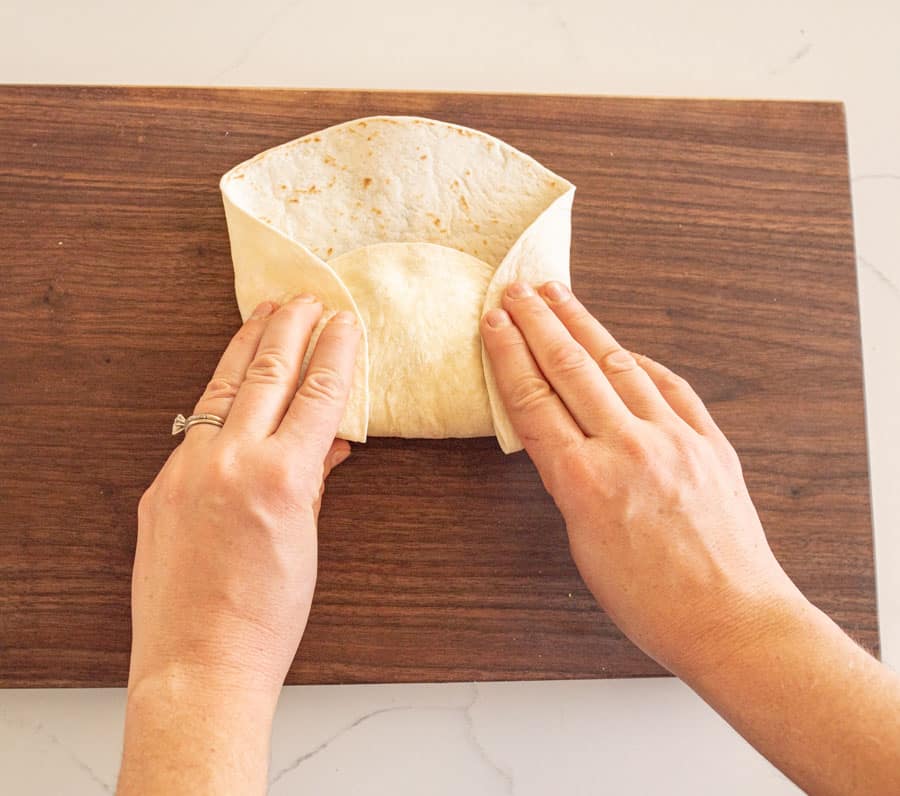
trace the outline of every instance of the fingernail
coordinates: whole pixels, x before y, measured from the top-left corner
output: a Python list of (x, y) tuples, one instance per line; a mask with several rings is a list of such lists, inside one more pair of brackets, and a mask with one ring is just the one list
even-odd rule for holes
[(568, 288), (563, 284), (557, 281), (552, 281), (545, 284), (542, 288), (542, 292), (545, 297), (551, 301), (559, 303), (569, 298), (571, 294)]
[(495, 329), (503, 327), (508, 325), (510, 321), (509, 316), (504, 310), (497, 308), (489, 311), (484, 317), (486, 324), (490, 327)]
[(316, 297), (313, 295), (308, 293), (304, 293), (297, 296), (292, 300), (296, 302), (309, 303), (313, 303), (317, 301)]
[(520, 282), (514, 282), (507, 287), (507, 294), (510, 298), (517, 299), (528, 297), (534, 295), (534, 290), (530, 285)]
[(356, 315), (350, 311), (341, 311), (332, 317), (332, 322), (335, 323), (353, 326), (356, 325), (357, 321)]
[(332, 467), (336, 467), (345, 461), (351, 454), (350, 449), (346, 449), (337, 451), (333, 456), (332, 461)]
[(259, 319), (263, 319), (271, 315), (275, 308), (275, 304), (269, 301), (265, 301), (257, 305), (251, 316), (251, 319), (257, 320)]

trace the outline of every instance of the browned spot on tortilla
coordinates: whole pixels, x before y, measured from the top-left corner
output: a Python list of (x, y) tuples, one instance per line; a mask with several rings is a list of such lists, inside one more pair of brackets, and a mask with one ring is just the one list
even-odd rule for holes
[(489, 244), (487, 239), (483, 239), (483, 244), (486, 248)]
[(435, 217), (433, 222), (435, 226), (440, 227), (441, 223), (441, 221), (439, 217)]
[(287, 190), (287, 185), (283, 183), (281, 184), (280, 185), (280, 189), (285, 190)]
[(296, 189), (296, 193), (307, 194), (314, 194), (319, 192), (319, 190), (315, 184), (311, 184), (308, 188), (304, 189)]
[(454, 179), (451, 183), (450, 187), (452, 188), (450, 189), (458, 190), (460, 186), (460, 185), (458, 180)]
[(293, 198), (289, 198), (288, 201), (290, 203), (298, 203), (299, 201), (300, 200), (295, 197), (291, 197)]
[(488, 149), (492, 149), (494, 145), (494, 142), (490, 140), (489, 140), (486, 142)]
[(389, 184), (391, 181), (392, 180), (388, 177), (389, 178), (385, 178), (384, 182), (385, 184)]
[(427, 154), (423, 154), (420, 156), (420, 160), (428, 159), (427, 158)]
[(329, 182), (327, 186), (329, 188), (333, 187), (336, 181), (336, 177), (333, 176)]
[(383, 215), (382, 210), (376, 207), (373, 207), (372, 210), (376, 215)]
[(237, 180), (238, 179), (244, 179), (246, 175), (242, 173), (241, 173), (234, 175), (233, 179)]
[(469, 206), (465, 196), (460, 195), (459, 200), (460, 205), (464, 211), (468, 211), (469, 210)]
[(474, 223), (473, 225), (475, 232), (480, 231), (480, 224), (476, 223)]
[(500, 219), (492, 218), (491, 221), (491, 223), (496, 224), (500, 223), (499, 220)]
[(335, 158), (329, 155), (325, 155), (323, 159), (323, 162), (328, 165), (333, 165), (336, 163)]
[(314, 142), (321, 142), (321, 138), (319, 136), (315, 136), (313, 139)]
[(364, 177), (362, 183), (363, 181), (363, 187), (366, 189), (371, 185), (372, 181), (373, 181), (371, 177)]
[(472, 173), (470, 169), (466, 169), (464, 173), (467, 176), (471, 176)]
[(367, 127), (367, 122), (363, 120), (362, 120), (358, 122), (358, 125), (361, 127)]
[(334, 250), (333, 247), (329, 247), (327, 250), (327, 255), (330, 256), (332, 255)]

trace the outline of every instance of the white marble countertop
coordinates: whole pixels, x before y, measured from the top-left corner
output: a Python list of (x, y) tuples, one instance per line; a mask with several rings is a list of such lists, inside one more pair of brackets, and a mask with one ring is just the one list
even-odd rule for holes
[[(892, 0), (861, 0), (857, 3), (769, 0), (740, 4), (701, 0), (690, 3), (588, 0), (457, 0), (450, 6), (402, 0), (387, 3), (280, 0), (129, 3), (7, 0), (0, 7), (0, 82), (110, 83), (487, 90), (676, 96), (836, 99), (847, 105), (863, 337), (883, 656), (896, 669), (900, 663), (900, 411), (900, 27), (900, 6)], [(584, 794), (601, 792), (655, 794), (774, 794), (799, 792), (684, 686), (671, 678), (629, 681), (289, 688), (281, 700), (274, 733), (271, 772), (273, 794)], [(0, 691), (0, 789), (9, 794), (96, 794), (115, 790), (124, 706), (122, 689)]]

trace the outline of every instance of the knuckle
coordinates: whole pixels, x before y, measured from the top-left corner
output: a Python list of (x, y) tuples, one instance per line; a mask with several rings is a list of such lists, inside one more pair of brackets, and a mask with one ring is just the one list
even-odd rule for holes
[(575, 341), (562, 341), (552, 345), (547, 352), (547, 360), (548, 366), (554, 373), (566, 374), (576, 372), (584, 368), (588, 363), (587, 353)]
[(239, 383), (237, 379), (230, 375), (216, 374), (209, 382), (204, 393), (204, 399), (233, 399), (237, 394)]
[(281, 382), (287, 380), (291, 371), (291, 365), (282, 351), (274, 350), (259, 352), (247, 370), (246, 380), (261, 382)]
[(544, 479), (549, 492), (553, 495), (565, 492), (578, 496), (588, 496), (596, 493), (594, 486), (598, 474), (599, 468), (592, 459), (574, 446), (570, 446), (552, 460), (548, 478)]
[(227, 480), (235, 476), (239, 470), (241, 455), (237, 445), (233, 441), (219, 446), (218, 445), (216, 452), (209, 460), (213, 468), (213, 475), (223, 480)]
[(279, 461), (271, 461), (263, 468), (264, 480), (267, 488), (275, 495), (282, 496), (289, 495), (296, 486), (296, 479), (293, 472), (290, 467), (286, 464), (287, 459), (286, 457)]
[(578, 328), (592, 328), (598, 320), (579, 302), (568, 301), (566, 305), (572, 305), (567, 308), (565, 322), (569, 325)]
[(650, 446), (642, 434), (638, 433), (634, 430), (628, 430), (622, 429), (618, 435), (617, 446), (621, 455), (634, 466), (648, 469), (656, 463), (651, 451)]
[(233, 342), (243, 345), (247, 345), (252, 343), (258, 339), (258, 332), (252, 327), (257, 323), (258, 319), (248, 319), (240, 329), (235, 334), (233, 338)]
[(488, 339), (491, 347), (494, 351), (496, 356), (501, 357), (505, 357), (516, 354), (527, 347), (516, 327), (511, 324), (506, 327), (496, 330), (496, 334), (492, 334)]
[(348, 388), (347, 380), (337, 371), (331, 368), (319, 366), (314, 369), (310, 369), (299, 389), (299, 393), (304, 397), (314, 400), (332, 402), (336, 402), (342, 399)]
[(673, 437), (675, 452), (675, 458), (678, 474), (682, 479), (691, 483), (700, 483), (705, 480), (709, 471), (710, 457), (706, 442), (697, 434), (678, 434)]
[(743, 477), (743, 467), (738, 453), (724, 435), (719, 432), (720, 438), (711, 441), (720, 460), (729, 472)]
[(608, 375), (614, 375), (627, 373), (633, 371), (639, 367), (635, 359), (629, 352), (619, 346), (605, 354), (600, 360), (600, 366), (604, 373)]
[(663, 368), (660, 373), (659, 380), (661, 388), (665, 390), (676, 392), (692, 391), (687, 380), (667, 368)]
[(509, 407), (513, 412), (525, 413), (531, 411), (547, 402), (555, 394), (544, 379), (534, 374), (529, 375), (520, 377), (514, 381), (509, 394)]

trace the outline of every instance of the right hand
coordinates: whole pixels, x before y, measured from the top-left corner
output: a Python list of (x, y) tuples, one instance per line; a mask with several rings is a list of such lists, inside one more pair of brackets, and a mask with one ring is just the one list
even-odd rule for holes
[(774, 558), (746, 487), (736, 453), (688, 383), (651, 359), (627, 352), (563, 285), (549, 282), (539, 291), (517, 282), (507, 289), (502, 308), (488, 312), (482, 322), (483, 339), (508, 416), (566, 521), (572, 556), (588, 588), (617, 625), (644, 651), (670, 670), (683, 676), (701, 666), (715, 665), (723, 641), (740, 642), (761, 607), (785, 600), (794, 605), (803, 599)]

